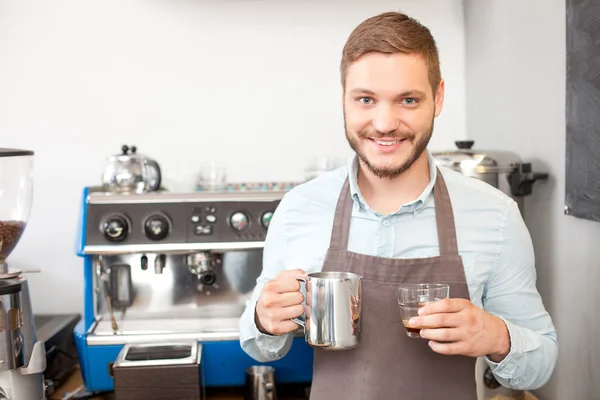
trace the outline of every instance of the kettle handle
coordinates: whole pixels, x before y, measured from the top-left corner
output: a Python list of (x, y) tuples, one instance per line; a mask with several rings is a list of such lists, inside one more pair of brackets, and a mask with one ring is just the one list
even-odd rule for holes
[[(305, 322), (301, 320), (298, 318), (292, 318), (291, 321), (301, 326), (306, 330)], [(299, 282), (303, 282), (306, 286), (307, 280), (307, 278), (303, 277), (296, 277), (296, 278)], [(306, 298), (304, 295), (304, 302), (306, 302)], [(306, 310), (302, 313), (305, 315), (306, 314)]]
[(161, 170), (158, 163), (154, 160), (150, 159), (147, 159), (147, 162), (148, 166), (149, 166), (155, 170), (156, 180), (156, 182), (147, 190), (151, 191), (155, 191), (159, 189), (161, 185), (162, 176), (161, 174)]

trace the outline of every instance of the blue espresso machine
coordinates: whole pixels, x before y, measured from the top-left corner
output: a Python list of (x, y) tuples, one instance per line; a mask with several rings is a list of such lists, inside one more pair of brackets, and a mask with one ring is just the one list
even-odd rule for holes
[(114, 391), (113, 367), (117, 359), (128, 359), (126, 352), (132, 349), (168, 343), (195, 343), (200, 351), (199, 371), (204, 387), (241, 386), (245, 384), (245, 370), (252, 365), (272, 365), (275, 369), (276, 383), (311, 383), (312, 377), (313, 351), (298, 333), (288, 354), (281, 360), (264, 364), (251, 359), (240, 347), (238, 322), (262, 268), (262, 250), (270, 218), (286, 190), (249, 190), (245, 185), (243, 191), (236, 187), (218, 192), (173, 193), (162, 191), (139, 194), (106, 193), (98, 188), (85, 188), (82, 197), (77, 253), (83, 260), (84, 292), (84, 315), (74, 332), (83, 379), (89, 391)]

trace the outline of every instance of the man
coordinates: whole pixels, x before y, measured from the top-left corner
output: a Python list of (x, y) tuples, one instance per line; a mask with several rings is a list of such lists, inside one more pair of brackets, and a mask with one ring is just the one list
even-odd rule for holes
[[(483, 356), (502, 385), (518, 389), (535, 389), (546, 383), (554, 370), (558, 350), (556, 332), (535, 285), (536, 274), (531, 239), (515, 202), (493, 186), (444, 168), (437, 168), (427, 149), (435, 119), (441, 112), (444, 99), (444, 82), (441, 77), (437, 47), (428, 29), (404, 14), (388, 12), (366, 20), (352, 32), (344, 48), (341, 63), (345, 128), (348, 141), (356, 155), (348, 167), (327, 173), (290, 191), (282, 200), (272, 220), (265, 245), (261, 277), (240, 321), (241, 345), (256, 360), (269, 361), (285, 356), (297, 326), (291, 319), (303, 314), (302, 298), (296, 276), (317, 271), (347, 271), (363, 275), (362, 336), (357, 349), (335, 352), (316, 350), (311, 399), (476, 399), (474, 369), (476, 358)], [(395, 289), (403, 282), (450, 283), (450, 299), (427, 304), (412, 322), (424, 340), (407, 338), (401, 323)]]

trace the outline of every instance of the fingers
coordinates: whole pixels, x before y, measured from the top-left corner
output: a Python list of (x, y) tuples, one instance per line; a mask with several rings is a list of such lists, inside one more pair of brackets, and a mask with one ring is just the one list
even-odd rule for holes
[(466, 342), (462, 341), (451, 343), (440, 343), (435, 341), (431, 341), (428, 343), (430, 348), (437, 353), (447, 355), (470, 355), (470, 350), (469, 352), (470, 346)]
[(277, 278), (266, 283), (263, 290), (269, 292), (279, 293), (294, 292), (298, 292), (300, 289), (300, 283), (295, 278), (285, 277), (280, 277), (282, 278)]
[(274, 335), (282, 335), (294, 331), (299, 328), (297, 324), (290, 320), (296, 318), (302, 315), (304, 311), (303, 305), (296, 305), (294, 306), (279, 308), (265, 309), (260, 317), (261, 325), (270, 333)]
[(296, 277), (306, 275), (304, 271), (300, 270), (287, 270), (280, 273), (275, 279), (270, 281), (265, 284), (257, 302), (256, 309), (258, 320), (258, 324), (269, 333), (276, 335), (280, 335), (297, 330), (299, 325), (289, 320), (298, 317), (304, 313), (304, 307), (302, 304), (304, 300), (304, 296), (300, 291), (300, 284)]
[(291, 270), (286, 270), (282, 271), (277, 275), (275, 279), (286, 278), (304, 277), (307, 275), (305, 271), (301, 269), (295, 269)]
[(439, 313), (454, 313), (459, 312), (468, 307), (473, 306), (471, 302), (465, 299), (443, 299), (438, 301), (428, 303), (423, 307), (419, 311), (419, 315), (427, 315)]
[(460, 340), (464, 338), (464, 334), (462, 330), (458, 328), (442, 328), (438, 329), (421, 329), (420, 334), (422, 338), (432, 340), (438, 342), (455, 342)]
[(418, 317), (414, 317), (409, 320), (409, 324), (413, 327), (418, 328), (436, 328), (457, 327), (463, 325), (463, 316), (459, 313), (440, 313)]
[(294, 291), (292, 292), (279, 293), (273, 292), (265, 292), (262, 297), (262, 303), (265, 308), (286, 307), (300, 304), (304, 301), (304, 297), (302, 293), (298, 291)]
[(270, 309), (266, 309), (264, 312), (265, 317), (272, 322), (278, 323), (287, 320), (301, 316), (304, 312), (304, 307), (301, 305), (294, 305), (294, 306), (279, 308)]
[(290, 320), (286, 320), (288, 321), (283, 321), (274, 326), (272, 330), (269, 330), (270, 333), (277, 336), (285, 334), (296, 331), (299, 327), (299, 325), (294, 322)]

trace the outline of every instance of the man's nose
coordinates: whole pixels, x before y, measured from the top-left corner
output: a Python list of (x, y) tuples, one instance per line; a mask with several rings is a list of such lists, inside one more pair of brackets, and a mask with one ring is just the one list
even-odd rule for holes
[(377, 110), (373, 121), (373, 125), (376, 130), (384, 134), (395, 131), (399, 128), (399, 119), (394, 113), (391, 107), (387, 105), (380, 104)]

